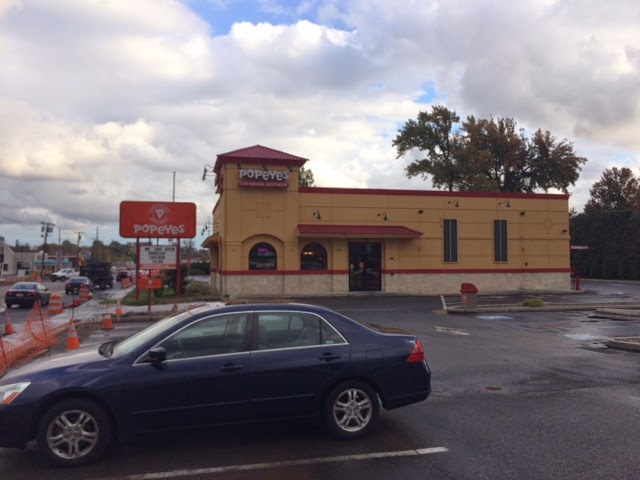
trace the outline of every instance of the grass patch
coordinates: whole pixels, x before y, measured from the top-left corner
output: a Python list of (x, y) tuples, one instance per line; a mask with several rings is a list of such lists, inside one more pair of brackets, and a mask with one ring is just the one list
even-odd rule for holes
[[(217, 301), (221, 299), (219, 295), (214, 293), (211, 287), (208, 283), (200, 282), (191, 282), (178, 298), (175, 291), (167, 288), (164, 289), (161, 296), (157, 296), (152, 293), (151, 298), (151, 304), (156, 305), (182, 303), (206, 302)], [(121, 305), (132, 306), (143, 306), (148, 304), (148, 296), (147, 291), (140, 291), (139, 299), (136, 301), (136, 293), (134, 289), (125, 296), (121, 301)]]
[(533, 298), (531, 299), (527, 299), (523, 301), (523, 306), (525, 307), (529, 307), (538, 308), (544, 306), (544, 303), (542, 299), (537, 298)]

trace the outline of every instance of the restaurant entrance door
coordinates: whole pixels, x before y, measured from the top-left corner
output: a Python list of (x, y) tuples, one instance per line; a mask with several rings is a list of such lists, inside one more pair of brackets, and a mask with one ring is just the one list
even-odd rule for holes
[(381, 256), (382, 244), (379, 242), (354, 242), (349, 244), (349, 261), (350, 265), (349, 280), (349, 291), (381, 291), (381, 279), (382, 265)]

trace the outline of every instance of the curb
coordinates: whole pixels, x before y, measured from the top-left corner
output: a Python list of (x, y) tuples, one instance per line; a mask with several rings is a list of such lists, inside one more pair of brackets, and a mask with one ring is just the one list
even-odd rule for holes
[(467, 309), (457, 306), (447, 308), (447, 313), (464, 314), (469, 313), (506, 312), (522, 312), (559, 311), (583, 311), (588, 310), (599, 311), (599, 309), (615, 307), (623, 307), (629, 309), (640, 309), (640, 304), (636, 303), (622, 304), (624, 303), (613, 304), (609, 303), (591, 304), (586, 303), (584, 304), (550, 304), (540, 307), (527, 307), (516, 305), (506, 305), (484, 306), (471, 309)]
[(624, 350), (640, 352), (640, 337), (623, 337), (612, 339), (607, 341), (606, 345), (611, 348), (622, 349)]

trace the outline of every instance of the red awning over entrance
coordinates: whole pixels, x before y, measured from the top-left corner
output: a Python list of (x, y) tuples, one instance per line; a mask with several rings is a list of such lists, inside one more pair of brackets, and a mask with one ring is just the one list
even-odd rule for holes
[(403, 226), (394, 226), (386, 225), (382, 226), (360, 225), (297, 225), (298, 237), (316, 237), (320, 236), (325, 237), (368, 238), (419, 238), (423, 233)]

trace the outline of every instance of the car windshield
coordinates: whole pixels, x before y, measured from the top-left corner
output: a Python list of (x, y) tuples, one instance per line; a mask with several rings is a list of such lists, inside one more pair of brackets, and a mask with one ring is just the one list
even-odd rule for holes
[(185, 319), (193, 315), (192, 311), (187, 310), (165, 318), (159, 321), (118, 343), (113, 349), (112, 356), (117, 357), (123, 356), (131, 352), (147, 342), (154, 337), (160, 335)]

